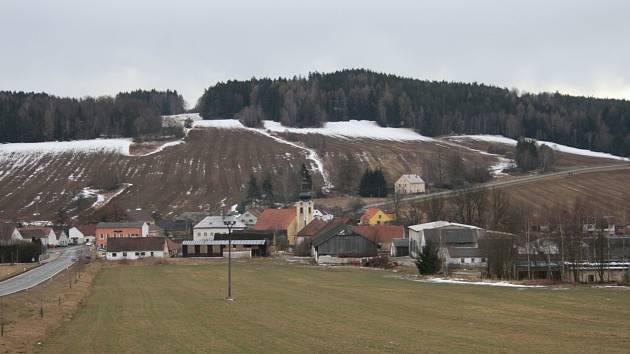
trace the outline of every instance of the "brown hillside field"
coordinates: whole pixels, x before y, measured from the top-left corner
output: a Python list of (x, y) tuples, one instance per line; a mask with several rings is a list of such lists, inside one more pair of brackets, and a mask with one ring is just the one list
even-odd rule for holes
[(498, 287), (423, 283), (402, 279), (398, 273), (370, 269), (298, 265), (267, 259), (235, 261), (233, 276), (234, 302), (226, 301), (226, 262), (213, 261), (197, 265), (123, 266), (106, 268), (97, 276), (90, 297), (70, 322), (66, 323), (42, 344), (41, 353), (205, 353), (210, 352), (307, 353), (457, 353), (625, 353), (630, 346), (630, 297), (627, 289), (599, 289), (583, 287), (551, 288), (502, 288)]
[[(300, 165), (307, 162), (304, 150), (279, 142), (260, 134), (249, 131), (207, 128), (191, 130), (185, 143), (168, 148), (161, 152), (147, 156), (124, 156), (113, 154), (68, 154), (39, 156), (40, 161), (11, 168), (13, 161), (0, 161), (0, 170), (8, 169), (11, 173), (0, 176), (0, 219), (51, 219), (61, 208), (72, 209), (77, 207), (76, 197), (85, 186), (99, 189), (114, 188), (123, 183), (133, 184), (112, 201), (123, 208), (141, 207), (150, 210), (157, 210), (166, 216), (183, 211), (219, 211), (222, 199), (228, 207), (245, 197), (249, 175), (254, 172), (260, 182), (268, 172), (272, 176), (276, 198), (280, 201), (292, 201), (298, 188)], [(445, 156), (453, 148), (424, 142), (407, 142), (339, 139), (314, 135), (296, 135), (290, 140), (298, 140), (318, 151), (334, 184), (338, 182), (338, 158), (347, 152), (358, 157), (357, 181), (365, 168), (382, 166), (391, 184), (400, 174), (413, 172), (421, 173), (424, 160), (437, 157), (439, 153)], [(463, 150), (462, 155), (468, 164), (494, 164), (494, 159)], [(313, 177), (315, 188), (322, 187), (323, 181), (317, 172)], [(89, 207), (96, 199), (83, 202)], [(70, 215), (78, 213), (75, 208)]]
[(577, 199), (581, 199), (592, 207), (593, 216), (603, 215), (616, 217), (618, 221), (630, 222), (630, 170), (619, 170), (621, 171), (591, 173), (560, 177), (511, 187), (505, 189), (509, 194), (514, 203), (523, 203), (535, 213), (545, 215), (551, 210), (561, 207), (570, 207)]
[[(191, 130), (184, 143), (147, 156), (123, 156), (111, 153), (44, 155), (0, 160), (0, 178), (0, 220), (40, 220), (53, 219), (61, 209), (67, 210), (70, 217), (80, 212), (85, 216), (93, 212), (94, 197), (80, 202), (75, 199), (84, 187), (111, 191), (102, 193), (111, 195), (126, 183), (132, 184), (110, 202), (124, 208), (143, 208), (150, 211), (158, 211), (166, 217), (185, 211), (200, 211), (219, 212), (222, 205), (231, 206), (244, 198), (250, 174), (254, 174), (260, 182), (267, 173), (271, 175), (277, 201), (293, 202), (298, 188), (299, 170), (302, 163), (311, 165), (304, 150), (277, 141), (258, 133), (242, 130), (208, 128)], [(353, 184), (357, 184), (365, 168), (383, 167), (389, 186), (403, 173), (421, 173), (426, 160), (446, 159), (451, 153), (459, 153), (467, 166), (480, 165), (489, 166), (497, 162), (495, 157), (478, 153), (463, 145), (443, 140), (431, 142), (416, 141), (408, 142), (362, 139), (345, 139), (312, 134), (280, 134), (285, 138), (316, 150), (334, 184), (339, 185), (342, 162), (349, 154), (357, 160)], [(558, 157), (563, 165), (607, 163), (611, 160)], [(132, 149), (134, 153), (147, 151), (158, 146), (147, 143)], [(316, 172), (313, 177), (315, 189), (319, 190), (323, 183), (322, 177)], [(474, 145), (470, 147), (483, 149), (488, 147)]]

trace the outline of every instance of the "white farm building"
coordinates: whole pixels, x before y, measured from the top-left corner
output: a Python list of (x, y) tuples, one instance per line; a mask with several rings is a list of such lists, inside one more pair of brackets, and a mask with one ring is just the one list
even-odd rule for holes
[(405, 174), (400, 177), (395, 183), (395, 194), (416, 194), (425, 192), (425, 183), (421, 177), (416, 174)]

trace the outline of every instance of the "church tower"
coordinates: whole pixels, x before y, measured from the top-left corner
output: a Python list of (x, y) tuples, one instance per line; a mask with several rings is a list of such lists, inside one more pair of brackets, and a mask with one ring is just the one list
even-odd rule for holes
[(313, 214), (314, 204), (312, 200), (311, 192), (312, 184), (310, 175), (307, 170), (303, 169), (302, 178), (300, 191), (299, 196), (299, 200), (296, 204), (297, 222), (297, 228), (296, 232), (299, 232), (301, 230), (313, 220)]

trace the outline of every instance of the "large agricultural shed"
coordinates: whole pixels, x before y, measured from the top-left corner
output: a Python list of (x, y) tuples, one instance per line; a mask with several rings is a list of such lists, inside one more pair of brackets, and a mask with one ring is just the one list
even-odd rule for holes
[[(230, 241), (228, 240), (187, 240), (183, 242), (182, 253), (183, 257), (223, 257), (226, 255)], [(268, 242), (264, 239), (260, 239), (256, 240), (231, 240), (232, 252), (237, 254), (241, 257), (261, 257), (268, 256)]]
[(323, 256), (329, 256), (341, 258), (352, 258), (373, 257), (377, 255), (379, 246), (375, 241), (369, 239), (358, 233), (353, 231), (352, 227), (344, 227), (338, 231), (327, 234), (322, 237), (316, 237), (312, 242), (312, 252), (316, 260)]

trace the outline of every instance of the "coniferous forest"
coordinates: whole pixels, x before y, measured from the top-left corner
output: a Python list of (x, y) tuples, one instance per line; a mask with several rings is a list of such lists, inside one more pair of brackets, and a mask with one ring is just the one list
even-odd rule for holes
[(31, 142), (86, 139), (101, 137), (132, 137), (159, 134), (162, 128), (161, 114), (176, 114), (184, 111), (183, 97), (175, 91), (143, 91), (139, 90), (128, 93), (121, 93), (114, 97), (107, 96), (96, 98), (89, 97), (81, 99), (57, 97), (43, 93), (11, 92), (0, 91), (0, 143), (13, 142)]
[[(476, 83), (465, 83), (426, 81), (356, 69), (325, 74), (313, 73), (305, 78), (253, 79), (246, 81), (230, 81), (209, 87), (198, 101), (196, 109), (205, 119), (228, 118), (239, 119), (249, 126), (259, 126), (264, 119), (280, 121), (283, 125), (297, 127), (320, 127), (327, 121), (343, 121), (353, 119), (375, 120), (382, 126), (407, 127), (429, 136), (449, 134), (498, 134), (513, 138), (526, 137), (630, 157), (630, 101), (571, 96), (555, 93), (530, 94)], [(158, 134), (161, 128), (160, 115), (184, 113), (184, 100), (176, 91), (137, 90), (118, 94), (114, 97), (61, 98), (43, 93), (0, 92), (0, 142), (27, 142), (82, 139), (121, 136), (129, 137)]]
[(498, 134), (513, 138), (527, 137), (630, 157), (630, 101), (571, 96), (555, 93), (530, 94), (476, 83), (426, 81), (378, 73), (366, 70), (344, 70), (328, 74), (312, 73), (307, 77), (295, 77), (291, 79), (253, 79), (246, 81), (229, 81), (209, 87), (197, 103), (197, 110), (204, 119), (229, 118), (241, 119), (248, 126), (260, 126), (262, 119), (280, 121), (283, 125), (297, 127), (317, 127), (328, 121), (344, 121), (352, 119), (374, 120), (383, 126), (411, 128), (424, 135), (433, 136), (448, 134)]

